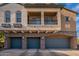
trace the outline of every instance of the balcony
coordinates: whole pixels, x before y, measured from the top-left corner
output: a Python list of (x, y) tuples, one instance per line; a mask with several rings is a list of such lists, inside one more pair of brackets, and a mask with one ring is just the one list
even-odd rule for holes
[(45, 12), (44, 15), (44, 24), (47, 25), (58, 25), (57, 14), (56, 12), (51, 13), (53, 12)]
[(41, 13), (42, 12), (28, 12), (28, 25), (43, 25), (41, 24), (48, 25), (58, 25), (57, 14), (56, 12), (44, 12), (42, 16)]
[(28, 25), (41, 25), (41, 13), (39, 12), (28, 12)]
[(61, 27), (59, 26), (57, 16), (57, 12), (43, 12), (45, 13), (37, 12), (28, 12), (28, 19), (27, 30), (60, 30)]

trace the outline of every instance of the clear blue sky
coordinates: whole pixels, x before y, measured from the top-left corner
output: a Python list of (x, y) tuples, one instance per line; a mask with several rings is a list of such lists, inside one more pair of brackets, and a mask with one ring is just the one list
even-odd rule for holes
[[(69, 4), (65, 4), (65, 7), (78, 12), (79, 13), (79, 3), (67, 3)], [(76, 28), (78, 39), (79, 37), (79, 14), (76, 16)]]

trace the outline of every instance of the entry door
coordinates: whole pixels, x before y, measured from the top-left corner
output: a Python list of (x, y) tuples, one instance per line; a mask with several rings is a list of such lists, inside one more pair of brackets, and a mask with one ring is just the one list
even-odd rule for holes
[(22, 48), (22, 37), (13, 37), (9, 38), (11, 39), (11, 48), (18, 49)]
[(27, 48), (30, 49), (39, 49), (40, 47), (40, 37), (28, 37), (27, 40)]

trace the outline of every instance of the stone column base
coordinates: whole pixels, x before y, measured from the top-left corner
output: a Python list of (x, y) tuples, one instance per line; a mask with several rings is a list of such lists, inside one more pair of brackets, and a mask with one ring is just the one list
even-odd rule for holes
[(75, 36), (74, 36), (70, 39), (71, 45), (71, 49), (77, 49), (77, 40)]
[(45, 37), (42, 37), (40, 40), (40, 47), (41, 49), (45, 49)]
[(7, 49), (8, 47), (8, 37), (5, 36), (4, 48)]
[(26, 37), (23, 36), (22, 39), (22, 49), (26, 49)]

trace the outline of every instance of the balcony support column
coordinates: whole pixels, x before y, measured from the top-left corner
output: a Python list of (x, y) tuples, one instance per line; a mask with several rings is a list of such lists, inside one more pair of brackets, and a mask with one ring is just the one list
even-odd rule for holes
[(61, 30), (61, 12), (59, 10), (57, 13), (57, 17), (58, 25), (60, 28)]
[(44, 26), (44, 11), (41, 11), (41, 25)]
[(4, 37), (5, 35), (4, 40), (5, 38), (4, 47), (5, 49), (9, 48), (8, 45), (8, 39), (9, 41), (7, 34), (5, 32)]
[(43, 35), (40, 40), (40, 47), (41, 49), (45, 49), (45, 37)]
[(26, 49), (26, 37), (24, 36), (22, 36), (22, 49)]
[(77, 41), (76, 36), (72, 36), (74, 37), (71, 37), (70, 42), (71, 49), (77, 49)]

